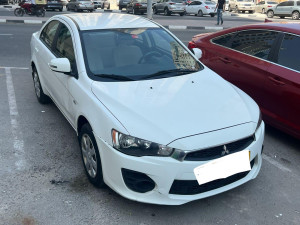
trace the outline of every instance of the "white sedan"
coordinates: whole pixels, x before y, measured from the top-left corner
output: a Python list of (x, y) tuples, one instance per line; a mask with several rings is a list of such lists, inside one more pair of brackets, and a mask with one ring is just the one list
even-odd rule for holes
[(137, 201), (158, 204), (178, 205), (217, 194), (236, 187), (256, 177), (262, 165), (262, 149), (264, 137), (264, 127), (257, 104), (241, 90), (224, 80), (197, 60), (201, 55), (200, 49), (194, 49), (195, 55), (190, 52), (187, 47), (165, 28), (147, 19), (131, 15), (102, 13), (97, 14), (76, 14), (58, 15), (50, 18), (40, 30), (32, 35), (31, 44), (31, 65), (36, 96), (40, 103), (47, 103), (51, 98), (77, 133), (84, 167), (90, 182), (100, 188), (106, 184), (122, 196)]
[(216, 14), (215, 7), (216, 9), (216, 4), (215, 2), (207, 1), (194, 1), (186, 5), (186, 14), (191, 14), (202, 17), (204, 15), (209, 15), (212, 17), (214, 17)]

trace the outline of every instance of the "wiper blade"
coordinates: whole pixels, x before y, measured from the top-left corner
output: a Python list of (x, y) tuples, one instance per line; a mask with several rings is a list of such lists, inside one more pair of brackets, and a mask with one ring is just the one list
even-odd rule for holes
[(180, 75), (196, 72), (199, 70), (182, 69), (171, 69), (169, 70), (164, 70), (157, 72), (153, 74), (151, 74), (143, 78), (150, 78), (157, 77), (163, 75), (169, 74), (171, 73), (175, 73), (175, 75)]
[(95, 76), (98, 76), (104, 78), (108, 78), (113, 80), (126, 81), (134, 81), (134, 79), (130, 78), (130, 77), (118, 75), (112, 74), (95, 74)]

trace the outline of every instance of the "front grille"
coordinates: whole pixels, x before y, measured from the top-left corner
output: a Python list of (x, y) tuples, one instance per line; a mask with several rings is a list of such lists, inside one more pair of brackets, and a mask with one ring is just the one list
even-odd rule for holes
[[(202, 193), (216, 189), (227, 185), (237, 181), (245, 177), (251, 171), (246, 171), (236, 174), (235, 174), (226, 178), (216, 180), (200, 185), (198, 184), (197, 180), (174, 180), (174, 181), (169, 192), (169, 194), (185, 195), (193, 195)], [(254, 159), (250, 162), (251, 168), (252, 168), (254, 164), (255, 159)]]
[(185, 158), (184, 160), (189, 161), (205, 161), (214, 159), (222, 157), (222, 156), (230, 154), (246, 149), (254, 140), (254, 135), (231, 143), (226, 144), (226, 148), (229, 153), (227, 151), (225, 155), (224, 148), (224, 145), (222, 145), (215, 147), (204, 149), (197, 151), (188, 153)]

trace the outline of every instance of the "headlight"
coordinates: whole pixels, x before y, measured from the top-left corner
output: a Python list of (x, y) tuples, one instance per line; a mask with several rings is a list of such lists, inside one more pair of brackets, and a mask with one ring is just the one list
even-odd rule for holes
[(262, 115), (260, 110), (259, 112), (259, 119), (257, 123), (257, 126), (255, 132), (257, 131), (260, 126), (262, 122)]
[(145, 140), (128, 135), (124, 134), (113, 129), (112, 132), (112, 137), (113, 147), (119, 151), (125, 154), (135, 156), (169, 156), (173, 153), (174, 149), (170, 147)]

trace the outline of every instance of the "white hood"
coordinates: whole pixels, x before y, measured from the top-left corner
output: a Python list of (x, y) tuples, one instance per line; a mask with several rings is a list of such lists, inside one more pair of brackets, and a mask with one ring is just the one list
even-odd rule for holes
[(257, 115), (252, 115), (250, 108), (258, 109), (254, 102), (244, 100), (237, 89), (210, 70), (205, 68), (204, 70), (196, 73), (176, 77), (160, 79), (139, 81), (117, 82), (92, 82), (92, 91), (96, 96), (123, 125), (130, 135), (162, 144), (167, 144), (176, 139), (188, 136), (207, 132), (225, 128), (252, 121), (256, 122)]

